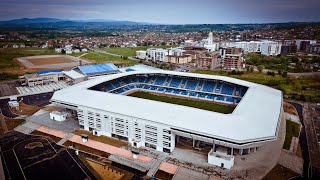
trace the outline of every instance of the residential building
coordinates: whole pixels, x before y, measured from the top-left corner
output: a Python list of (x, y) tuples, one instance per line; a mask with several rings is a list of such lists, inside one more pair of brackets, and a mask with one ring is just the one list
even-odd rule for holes
[(136, 51), (136, 58), (143, 60), (145, 60), (147, 56), (146, 57), (147, 52), (143, 50), (138, 50), (140, 51)]
[(221, 62), (219, 58), (219, 54), (216, 52), (214, 53), (208, 53), (203, 55), (197, 59), (195, 60), (195, 64), (197, 68), (204, 69), (206, 70), (213, 69), (221, 67)]
[(178, 64), (186, 64), (191, 62), (192, 60), (192, 59), (191, 55), (168, 55), (167, 54), (166, 59), (165, 61), (169, 63)]
[(168, 50), (167, 50), (160, 48), (149, 48), (148, 50), (147, 48), (146, 55), (146, 59), (152, 61), (161, 62), (165, 62), (165, 56), (168, 55)]

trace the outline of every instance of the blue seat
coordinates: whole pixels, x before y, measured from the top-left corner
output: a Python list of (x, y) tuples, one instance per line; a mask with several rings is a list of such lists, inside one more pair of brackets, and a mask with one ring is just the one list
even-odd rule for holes
[(233, 95), (234, 89), (234, 87), (228, 84), (224, 84), (221, 91), (221, 94), (232, 95)]
[(161, 85), (161, 87), (164, 83), (166, 79), (166, 77), (158, 77), (155, 81), (155, 83), (153, 84), (157, 85)]
[(197, 85), (197, 81), (192, 80), (188, 80), (187, 85), (186, 83), (185, 89), (194, 90), (196, 89)]
[(118, 81), (114, 81), (113, 83), (112, 81), (112, 85), (116, 88), (120, 87), (121, 86), (119, 82)]
[(229, 98), (231, 97), (225, 99), (227, 100), (225, 101), (229, 102), (234, 103), (234, 98)]
[(146, 85), (142, 88), (146, 89), (150, 89), (150, 86)]
[(219, 96), (215, 98), (217, 99), (216, 100), (220, 101), (224, 101), (226, 99), (223, 97)]
[(215, 82), (211, 82), (207, 81), (204, 83), (203, 89), (202, 90), (206, 92), (213, 92), (214, 88), (216, 83)]
[(165, 92), (170, 93), (173, 91), (170, 89), (166, 89)]
[(170, 87), (173, 87), (178, 88), (181, 82), (181, 79), (179, 78), (172, 78), (172, 80), (170, 84)]
[(182, 90), (181, 95), (188, 95), (188, 92), (184, 91), (183, 92)]

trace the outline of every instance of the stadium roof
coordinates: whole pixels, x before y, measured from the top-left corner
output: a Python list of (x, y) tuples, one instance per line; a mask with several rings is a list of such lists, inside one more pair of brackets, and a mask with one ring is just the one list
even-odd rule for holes
[[(229, 141), (239, 143), (248, 143), (256, 141), (275, 139), (277, 135), (279, 121), (282, 110), (282, 92), (278, 90), (265, 86), (229, 77), (198, 74), (169, 71), (159, 70), (161, 71), (136, 71), (103, 76), (87, 81), (78, 84), (55, 92), (51, 100), (68, 104), (111, 112), (145, 120), (183, 130)], [(223, 114), (190, 107), (149, 100), (105, 92), (90, 90), (88, 88), (113, 79), (134, 74), (147, 74), (152, 73), (166, 74), (200, 78), (220, 80), (248, 87), (248, 90), (240, 102), (231, 114)]]
[(54, 73), (61, 72), (61, 70), (42, 70), (44, 71), (39, 71), (34, 74), (36, 74), (40, 75), (50, 73)]
[(96, 64), (92, 65), (80, 66), (76, 67), (81, 73), (87, 76), (89, 75), (96, 74), (109, 73), (116, 72), (120, 72), (118, 68), (112, 63), (108, 63), (104, 64)]
[(143, 72), (157, 70), (161, 70), (161, 69), (146, 65), (142, 64), (138, 64), (130, 67), (119, 68), (121, 69), (118, 69), (122, 72), (129, 72), (133, 70), (134, 71), (145, 71)]

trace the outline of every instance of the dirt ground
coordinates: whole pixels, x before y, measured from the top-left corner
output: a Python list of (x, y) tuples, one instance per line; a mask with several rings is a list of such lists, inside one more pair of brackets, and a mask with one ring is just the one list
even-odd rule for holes
[(2, 115), (0, 115), (0, 134), (2, 134), (8, 131), (12, 130), (23, 122), (25, 120), (19, 119), (15, 119), (7, 118)]
[(287, 168), (286, 168), (283, 166), (279, 164), (278, 164), (262, 179), (269, 180), (284, 180), (291, 179), (291, 178), (299, 176), (300, 175), (296, 173)]
[(40, 107), (28, 105), (22, 102), (22, 101), (20, 102), (19, 103), (19, 109), (14, 108), (10, 108), (11, 111), (16, 114), (23, 115), (31, 115), (35, 113), (36, 112), (42, 108)]
[(98, 162), (96, 162), (92, 160), (86, 158), (80, 157), (81, 160), (90, 170), (95, 172), (94, 175), (97, 176), (98, 179), (107, 180), (117, 180), (124, 179), (124, 174), (115, 170), (107, 164), (102, 163)]
[(61, 139), (61, 138), (48, 134), (42, 132), (35, 130), (37, 131), (34, 131), (30, 134), (34, 135), (38, 135), (50, 138), (51, 139), (56, 143), (60, 141)]
[(128, 143), (123, 141), (112, 138), (105, 136), (101, 135), (103, 136), (96, 136), (94, 135), (90, 132), (85, 130), (81, 130), (79, 129), (75, 131), (74, 134), (78, 135), (85, 134), (89, 136), (89, 139), (97, 141), (103, 143), (111, 145), (117, 147), (127, 146), (128, 144)]
[(293, 108), (295, 107), (290, 104), (286, 102), (284, 102), (283, 105), (284, 111), (291, 114), (295, 115), (299, 115), (298, 114), (295, 108)]
[(28, 61), (35, 65), (41, 65), (50, 64), (54, 64), (65, 63), (74, 62), (74, 61), (68, 58), (64, 57), (52, 57), (48, 58), (28, 58)]

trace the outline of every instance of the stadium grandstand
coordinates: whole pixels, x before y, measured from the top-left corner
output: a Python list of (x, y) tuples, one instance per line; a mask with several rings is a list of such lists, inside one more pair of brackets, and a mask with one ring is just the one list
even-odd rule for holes
[[(208, 155), (208, 162), (230, 168), (233, 164), (233, 154), (241, 155), (253, 152), (259, 147), (277, 139), (279, 125), (282, 118), (282, 92), (262, 85), (227, 77), (158, 70), (152, 71), (134, 71), (98, 77), (55, 92), (51, 100), (54, 104), (77, 112), (80, 128), (91, 131), (96, 135), (104, 135), (121, 139), (128, 141), (132, 146), (139, 147), (143, 146), (165, 152), (172, 152), (180, 141), (190, 142), (193, 148), (199, 148), (199, 144), (211, 149)], [(206, 103), (210, 106), (217, 104), (234, 107), (231, 113), (225, 113), (210, 111), (199, 108), (140, 98), (130, 96), (131, 93), (142, 92), (162, 96), (177, 97), (186, 101), (197, 100)]]

